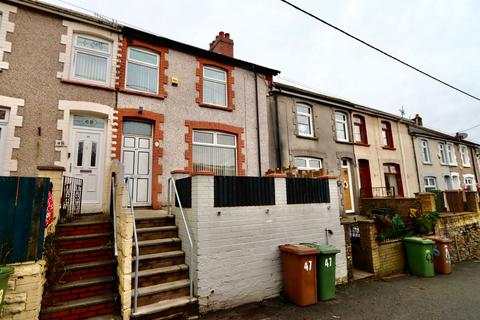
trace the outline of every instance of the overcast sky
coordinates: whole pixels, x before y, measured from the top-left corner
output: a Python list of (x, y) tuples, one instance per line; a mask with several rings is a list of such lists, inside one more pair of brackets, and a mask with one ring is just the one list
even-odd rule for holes
[[(423, 117), (424, 125), (448, 133), (454, 133), (480, 124), (480, 102), (446, 87), (378, 53), (297, 11), (278, 0), (178, 0), (174, 1), (120, 0), (66, 0), (69, 2), (159, 35), (206, 49), (218, 31), (229, 32), (235, 43), (235, 57), (280, 70), (278, 81), (287, 82), (399, 115), (399, 110), (403, 105), (406, 117), (413, 117), (417, 112)], [(343, 0), (292, 0), (290, 1), (341, 28), (417, 67), (476, 96), (480, 96), (479, 78), (480, 72), (480, 1), (452, 0)], [(480, 127), (467, 132), (470, 140), (480, 143)], [(47, 2), (68, 7), (58, 0), (48, 0)]]

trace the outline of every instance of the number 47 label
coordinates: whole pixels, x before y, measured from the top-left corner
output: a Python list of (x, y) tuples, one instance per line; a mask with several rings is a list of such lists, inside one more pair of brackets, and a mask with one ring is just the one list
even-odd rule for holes
[(312, 260), (309, 260), (305, 262), (304, 265), (304, 270), (309, 271), (313, 270), (312, 269)]

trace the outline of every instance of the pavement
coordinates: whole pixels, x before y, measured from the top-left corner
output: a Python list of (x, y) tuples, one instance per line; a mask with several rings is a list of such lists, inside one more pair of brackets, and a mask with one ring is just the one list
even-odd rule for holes
[(228, 310), (211, 313), (199, 318), (203, 320), (237, 320), (241, 319), (256, 320), (284, 319), (293, 320), (341, 319), (368, 320), (382, 319), (391, 320), (423, 320), (446, 319), (462, 320), (467, 319), (480, 320), (480, 261), (455, 263), (453, 273), (449, 275), (437, 275), (432, 278), (424, 278), (408, 275), (379, 280), (374, 279), (358, 281), (347, 285), (337, 286), (336, 299), (307, 307), (298, 307), (281, 298), (266, 300), (260, 303), (253, 303)]

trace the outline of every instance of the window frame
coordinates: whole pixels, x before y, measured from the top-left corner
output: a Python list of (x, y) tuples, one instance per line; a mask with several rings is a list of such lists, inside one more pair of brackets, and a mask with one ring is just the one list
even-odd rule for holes
[[(228, 94), (229, 89), (228, 76), (228, 70), (226, 70), (217, 66), (213, 66), (207, 64), (202, 66), (202, 104), (207, 105), (213, 106), (221, 108), (228, 109), (229, 105)], [(209, 81), (224, 84), (225, 86), (225, 105), (215, 104), (216, 103), (206, 102), (205, 99), (204, 89), (205, 87), (205, 81)], [(208, 69), (216, 71), (220, 71), (224, 73), (225, 75), (225, 81), (223, 82), (220, 80), (212, 78), (205, 76), (205, 69)]]
[(449, 142), (449, 143), (444, 144), (446, 145), (446, 152), (448, 165), (453, 166), (457, 166), (458, 164), (456, 154), (456, 149), (454, 144)]
[[(462, 166), (465, 167), (471, 167), (471, 163), (470, 156), (468, 151), (469, 151), (468, 147), (465, 145), (461, 145), (459, 146), (460, 150), (460, 155), (462, 162)], [(465, 161), (466, 160), (468, 161)]]
[[(383, 120), (380, 123), (382, 138), (382, 147), (388, 149), (394, 149), (393, 135), (392, 132), (391, 124), (389, 121)], [(384, 128), (384, 123), (386, 126), (386, 128)], [(385, 141), (386, 139), (386, 143), (385, 145)]]
[[(365, 117), (361, 115), (356, 114), (352, 116), (353, 128), (353, 142), (357, 144), (369, 145), (368, 144), (368, 137), (366, 127), (366, 122)], [(354, 129), (358, 128), (360, 136), (360, 141), (356, 141), (355, 136), (356, 134)], [(360, 123), (356, 123), (355, 121), (356, 119), (360, 119)]]
[[(429, 143), (428, 139), (420, 139), (420, 145), (422, 161), (425, 164), (431, 164), (432, 162), (430, 150)], [(425, 155), (427, 156), (425, 159)]]
[[(296, 117), (297, 123), (297, 133), (299, 136), (308, 137), (313, 137), (315, 136), (314, 132), (313, 119), (313, 110), (312, 106), (309, 105), (304, 103), (296, 103), (295, 106)], [(305, 134), (300, 132), (298, 128), (299, 126), (299, 115), (307, 117), (309, 121), (309, 128), (310, 134)], [(302, 106), (309, 109), (311, 113), (305, 113), (298, 110), (298, 106)]]
[[(319, 158), (310, 157), (298, 156), (299, 157), (294, 157), (293, 162), (298, 159), (299, 160), (305, 160), (307, 165), (308, 166), (302, 167), (297, 167), (298, 170), (314, 171), (318, 171), (322, 169), (323, 169), (323, 159)], [(319, 161), (320, 165), (320, 167), (318, 168), (310, 167), (308, 162), (312, 160), (315, 161)]]
[[(424, 186), (425, 191), (428, 188), (438, 188), (437, 185), (437, 180), (435, 176), (426, 176), (423, 178)], [(432, 181), (434, 182), (433, 185), (429, 183), (426, 182)]]
[[(195, 145), (214, 147), (228, 148), (234, 150), (235, 160), (234, 169), (235, 167), (235, 172), (233, 176), (237, 176), (239, 172), (238, 165), (239, 158), (238, 160), (238, 136), (235, 134), (227, 132), (210, 130), (196, 129), (192, 129), (192, 141), (191, 139), (192, 147), (192, 172), (197, 172), (193, 170), (194, 164), (194, 152), (193, 150)], [(195, 142), (195, 132), (209, 133), (213, 134), (213, 143)], [(234, 146), (230, 145), (218, 144), (218, 140), (217, 136), (220, 134), (234, 137)]]
[(448, 165), (448, 159), (446, 149), (446, 144), (443, 142), (438, 142), (437, 146), (438, 150), (439, 157), (439, 161), (441, 165)]
[[(477, 191), (475, 177), (473, 174), (465, 174), (464, 173), (463, 178), (464, 189), (467, 189), (467, 186), (471, 186), (472, 187), (468, 190), (471, 191)], [(467, 185), (467, 179), (471, 179), (471, 183), (468, 183)]]
[[(348, 119), (348, 114), (344, 112), (340, 111), (335, 111), (335, 130), (336, 136), (335, 134), (336, 140), (336, 141), (345, 142), (350, 142), (349, 136)], [(339, 131), (336, 125), (340, 123), (343, 126), (345, 134), (345, 138), (339, 138)], [(337, 119), (337, 115), (342, 115), (344, 118), (344, 120), (341, 120)]]
[[(142, 47), (133, 45), (128, 47), (125, 62), (125, 71), (124, 88), (128, 90), (147, 94), (158, 95), (160, 90), (159, 91), (160, 83), (160, 69), (161, 57), (159, 53)], [(156, 76), (157, 82), (156, 91), (154, 92), (147, 91), (131, 88), (127, 86), (128, 78), (128, 67), (129, 61), (133, 61), (133, 63), (148, 67), (155, 67), (157, 72)], [(149, 54), (156, 55), (157, 59), (157, 64), (155, 65), (133, 59), (130, 59), (130, 51), (131, 49), (143, 52)]]
[[(111, 73), (113, 55), (112, 52), (113, 45), (112, 41), (102, 38), (79, 32), (80, 33), (74, 33), (72, 39), (72, 49), (71, 60), (70, 77), (72, 80), (106, 86), (110, 85), (112, 80)], [(107, 58), (106, 72), (105, 77), (106, 81), (105, 82), (77, 77), (76, 78), (75, 73), (77, 58), (77, 52), (81, 52), (89, 55), (93, 55), (98, 57)], [(77, 45), (77, 40), (79, 36), (90, 40), (102, 42), (108, 44), (108, 53), (98, 50), (82, 47)]]

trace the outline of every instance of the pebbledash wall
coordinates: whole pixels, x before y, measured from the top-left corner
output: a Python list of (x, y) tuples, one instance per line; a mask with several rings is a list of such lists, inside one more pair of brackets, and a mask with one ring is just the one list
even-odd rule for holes
[[(194, 242), (193, 266), (195, 295), (199, 298), (200, 313), (228, 308), (247, 303), (254, 302), (279, 295), (282, 289), (282, 278), (279, 245), (289, 243), (312, 242), (326, 243), (325, 228), (333, 230), (333, 235), (329, 237), (328, 242), (341, 250), (337, 257), (337, 266), (336, 273), (337, 283), (347, 282), (347, 269), (344, 230), (340, 223), (338, 199), (338, 188), (336, 179), (329, 179), (330, 203), (303, 204), (287, 205), (286, 182), (285, 178), (275, 178), (275, 205), (239, 207), (214, 207), (214, 176), (197, 175), (192, 177), (192, 208), (185, 211)], [(181, 238), (186, 239), (185, 229), (182, 224), (179, 208), (174, 208)], [(182, 245), (188, 259), (191, 253), (187, 241), (183, 241)]]

